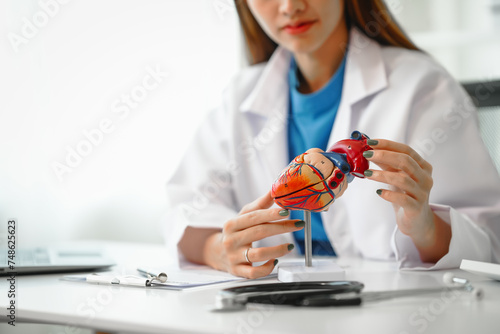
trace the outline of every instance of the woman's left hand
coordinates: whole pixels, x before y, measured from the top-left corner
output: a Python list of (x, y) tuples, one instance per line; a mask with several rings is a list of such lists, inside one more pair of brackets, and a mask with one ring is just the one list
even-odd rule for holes
[[(396, 216), (396, 221), (400, 231), (406, 235), (410, 236), (419, 251), (423, 261), (435, 262), (447, 253), (451, 236), (451, 231), (448, 224), (441, 220), (431, 209), (429, 203), (430, 192), (433, 185), (432, 166), (408, 145), (387, 140), (369, 140), (368, 144), (374, 149), (363, 153), (364, 157), (369, 161), (379, 166), (382, 170), (367, 170), (364, 175), (369, 179), (390, 185), (388, 189), (382, 189), (376, 190), (380, 197), (392, 203)], [(449, 238), (442, 238), (442, 233), (449, 234)], [(445, 233), (448, 227), (449, 233)]]

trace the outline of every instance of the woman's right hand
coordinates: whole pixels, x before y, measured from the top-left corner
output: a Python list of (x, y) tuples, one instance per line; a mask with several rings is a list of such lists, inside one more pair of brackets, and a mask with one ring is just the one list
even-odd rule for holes
[[(284, 244), (271, 247), (251, 248), (253, 242), (275, 235), (297, 231), (304, 228), (304, 222), (299, 220), (279, 220), (289, 216), (289, 211), (279, 208), (270, 208), (274, 202), (270, 192), (251, 203), (245, 205), (238, 215), (225, 223), (222, 232), (216, 233), (210, 236), (205, 245), (204, 250), (205, 263), (216, 269), (226, 271), (234, 275), (249, 278), (259, 278), (270, 274), (277, 263), (277, 258), (287, 254), (294, 248), (294, 244)], [(266, 262), (259, 266), (254, 266), (245, 259), (245, 252), (248, 248), (248, 259), (252, 262)]]

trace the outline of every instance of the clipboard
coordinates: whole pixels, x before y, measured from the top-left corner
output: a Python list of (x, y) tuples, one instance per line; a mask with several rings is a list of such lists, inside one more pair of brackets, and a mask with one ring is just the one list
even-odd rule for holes
[[(175, 290), (183, 290), (231, 282), (247, 281), (249, 279), (234, 276), (228, 273), (215, 270), (206, 266), (199, 266), (199, 267), (187, 269), (181, 269), (171, 268), (165, 271), (156, 270), (156, 269), (137, 268), (138, 275), (124, 275), (111, 272), (101, 273), (93, 273), (85, 275), (68, 275), (63, 277), (62, 280), (84, 282), (94, 284), (129, 286)], [(276, 275), (270, 275), (265, 278), (276, 277)]]

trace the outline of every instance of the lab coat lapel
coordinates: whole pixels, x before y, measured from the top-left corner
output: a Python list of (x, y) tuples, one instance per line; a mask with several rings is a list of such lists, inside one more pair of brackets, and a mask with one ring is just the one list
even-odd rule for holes
[(359, 127), (359, 120), (364, 100), (388, 86), (387, 85), (387, 76), (385, 67), (382, 58), (380, 46), (366, 36), (356, 28), (352, 28), (350, 33), (350, 37), (341, 100), (337, 114), (327, 147), (332, 146), (335, 142), (349, 137), (353, 130), (364, 132), (367, 130)]
[(266, 170), (266, 177), (272, 182), (277, 178), (280, 172), (289, 162), (287, 136), (287, 122), (289, 97), (287, 75), (291, 56), (291, 52), (279, 47), (268, 62), (262, 74), (254, 88), (246, 99), (241, 103), (240, 111), (251, 114), (249, 117), (258, 117), (265, 120), (254, 124), (261, 124), (260, 128), (256, 130), (256, 135), (254, 139), (255, 149), (259, 151), (257, 155), (262, 159), (263, 165)]
[[(349, 137), (353, 130), (358, 130), (370, 135), (368, 128), (360, 123), (363, 111), (369, 97), (387, 87), (387, 76), (379, 45), (378, 45), (355, 28), (351, 30), (350, 41), (346, 64), (341, 101), (329, 140), (328, 148), (338, 141)], [(325, 230), (332, 244), (338, 255), (351, 256), (358, 255), (355, 250), (351, 228), (346, 224), (348, 208), (352, 203), (345, 200), (345, 196), (338, 199), (328, 211), (322, 213)]]

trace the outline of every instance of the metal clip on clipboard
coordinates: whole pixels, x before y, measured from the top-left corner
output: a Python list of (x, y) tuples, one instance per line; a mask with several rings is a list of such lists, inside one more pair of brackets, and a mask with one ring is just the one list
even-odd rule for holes
[(152, 273), (140, 268), (137, 268), (137, 271), (144, 276), (145, 276), (149, 279), (146, 282), (146, 286), (151, 286), (152, 283), (154, 283), (154, 281), (158, 281), (160, 283), (164, 283), (167, 281), (168, 277), (167, 273), (161, 272), (158, 274), (156, 274)]

